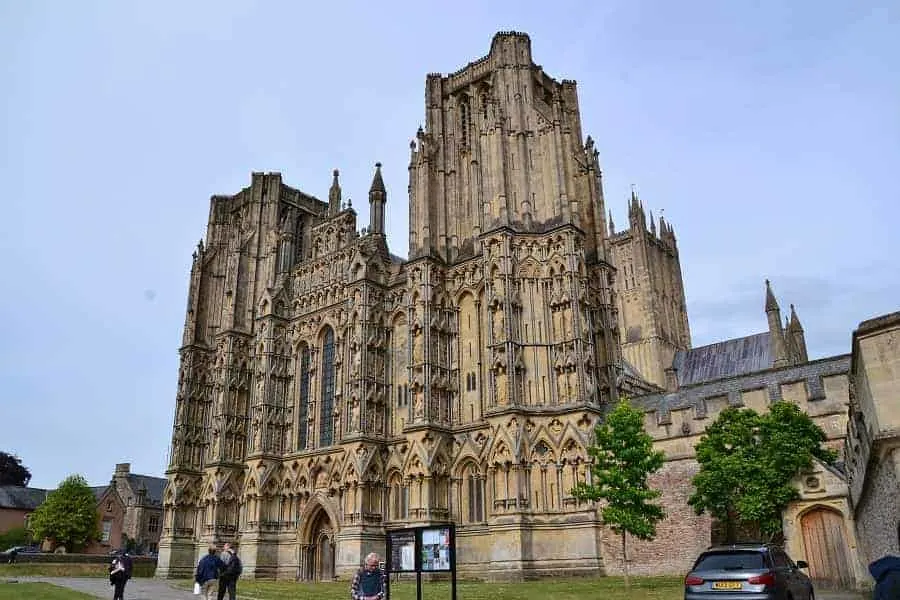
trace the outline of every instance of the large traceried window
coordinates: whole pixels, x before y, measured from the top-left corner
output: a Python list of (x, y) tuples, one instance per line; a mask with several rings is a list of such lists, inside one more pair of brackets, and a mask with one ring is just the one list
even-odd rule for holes
[(320, 422), (319, 447), (332, 446), (333, 440), (334, 379), (334, 333), (330, 327), (325, 331), (322, 355), (322, 384)]
[(310, 351), (305, 345), (301, 351), (300, 366), (299, 412), (298, 433), (298, 450), (303, 450), (307, 448), (308, 440), (308, 423), (310, 398), (309, 394), (310, 372)]

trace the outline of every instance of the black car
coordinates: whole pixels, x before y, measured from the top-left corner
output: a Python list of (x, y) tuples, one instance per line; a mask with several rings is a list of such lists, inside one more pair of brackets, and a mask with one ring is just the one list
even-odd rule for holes
[(809, 566), (803, 561), (794, 562), (781, 547), (767, 544), (735, 544), (735, 545), (711, 547), (700, 555), (684, 581), (684, 600), (691, 600), (806, 600), (815, 600), (813, 586), (808, 576), (800, 570)]
[(39, 553), (39, 548), (32, 546), (13, 546), (0, 553), (0, 563), (15, 563), (18, 555), (23, 554)]

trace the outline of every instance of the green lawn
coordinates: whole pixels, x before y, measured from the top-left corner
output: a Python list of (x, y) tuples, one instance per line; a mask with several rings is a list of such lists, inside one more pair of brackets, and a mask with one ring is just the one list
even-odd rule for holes
[[(681, 600), (683, 592), (682, 578), (633, 578), (630, 591), (625, 589), (623, 579), (618, 577), (589, 579), (557, 579), (508, 584), (490, 583), (459, 582), (457, 586), (457, 600), (596, 600), (600, 597), (604, 600)], [(310, 584), (301, 583), (241, 580), (238, 584), (238, 597), (246, 596), (261, 600), (345, 600), (349, 598), (349, 582)], [(432, 583), (422, 582), (422, 600), (450, 600), (450, 587), (448, 583), (440, 582)], [(391, 583), (391, 600), (416, 600), (416, 587), (414, 582)], [(178, 586), (187, 590), (193, 585), (189, 582), (178, 582)]]
[(107, 577), (108, 568), (106, 564), (78, 564), (56, 563), (18, 563), (13, 565), (0, 565), (0, 578), (6, 577), (29, 576), (65, 577)]
[(79, 592), (44, 583), (0, 583), (0, 600), (85, 600), (90, 599), (95, 600), (95, 597)]

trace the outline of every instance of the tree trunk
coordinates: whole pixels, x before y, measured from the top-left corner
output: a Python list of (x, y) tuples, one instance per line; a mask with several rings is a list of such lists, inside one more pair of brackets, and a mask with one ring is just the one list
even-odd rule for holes
[(726, 525), (726, 540), (728, 544), (734, 544), (736, 541), (737, 533), (736, 520), (736, 512), (730, 509), (727, 514)]
[(629, 572), (627, 551), (626, 538), (627, 533), (623, 529), (622, 534), (622, 551), (623, 555), (624, 577), (625, 584), (626, 590), (630, 588)]

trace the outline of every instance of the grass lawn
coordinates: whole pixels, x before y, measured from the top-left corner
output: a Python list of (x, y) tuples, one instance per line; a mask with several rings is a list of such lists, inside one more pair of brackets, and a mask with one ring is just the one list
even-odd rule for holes
[[(680, 600), (683, 596), (682, 578), (661, 577), (632, 578), (631, 590), (625, 590), (623, 578), (618, 577), (601, 578), (559, 579), (508, 584), (492, 583), (457, 582), (457, 600), (596, 600), (600, 597), (604, 600)], [(347, 600), (349, 596), (349, 582), (308, 584), (303, 583), (242, 580), (238, 582), (238, 597), (250, 597), (259, 600)], [(422, 600), (450, 600), (450, 585), (444, 582), (422, 582)], [(415, 582), (396, 582), (391, 584), (391, 600), (416, 600)], [(178, 582), (177, 586), (187, 590), (192, 587), (192, 582)]]
[(106, 577), (108, 572), (108, 566), (102, 563), (90, 564), (46, 563), (18, 563), (11, 565), (5, 564), (0, 566), (0, 580), (7, 577), (28, 576), (69, 577)]
[(86, 600), (88, 599), (95, 600), (95, 597), (82, 593), (53, 585), (42, 583), (4, 583), (0, 582), (0, 600)]

